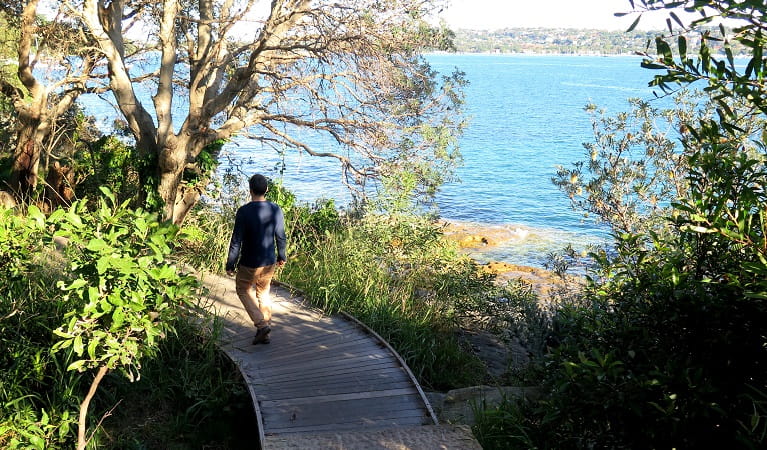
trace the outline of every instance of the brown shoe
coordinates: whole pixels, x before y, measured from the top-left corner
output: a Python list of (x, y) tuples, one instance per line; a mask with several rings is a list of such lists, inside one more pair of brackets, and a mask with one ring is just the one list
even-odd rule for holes
[(257, 344), (262, 343), (266, 344), (270, 342), (270, 340), (268, 336), (272, 329), (268, 326), (264, 326), (266, 327), (258, 328), (257, 332), (253, 340), (252, 344)]

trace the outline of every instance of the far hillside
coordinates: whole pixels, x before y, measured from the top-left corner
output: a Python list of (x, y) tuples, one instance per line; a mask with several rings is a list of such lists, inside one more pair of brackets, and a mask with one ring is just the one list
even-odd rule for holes
[[(655, 38), (662, 31), (635, 31), (629, 32), (580, 29), (518, 28), (510, 28), (493, 31), (481, 30), (455, 30), (456, 51), (463, 53), (519, 53), (552, 54), (609, 55), (629, 55), (647, 50), (651, 55), (655, 50)], [(690, 49), (697, 49), (702, 35), (701, 32), (685, 33)], [(715, 53), (723, 53), (723, 42), (709, 40), (709, 45)], [(743, 47), (737, 43), (732, 46), (734, 55), (746, 55)]]

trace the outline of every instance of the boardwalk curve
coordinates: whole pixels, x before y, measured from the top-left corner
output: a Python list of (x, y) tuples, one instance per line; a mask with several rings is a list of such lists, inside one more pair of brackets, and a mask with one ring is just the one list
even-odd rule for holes
[(251, 345), (255, 330), (236, 296), (233, 279), (207, 274), (202, 280), (207, 290), (206, 306), (223, 319), (223, 330), (220, 342), (221, 349), (235, 362), (248, 385), (258, 422), (259, 441), (262, 449), (293, 448), (359, 448), (480, 449), (467, 426), (440, 425), (424, 393), (402, 358), (382, 338), (352, 317), (344, 314), (328, 316), (304, 304), (303, 300), (281, 285), (273, 285), (274, 314), (272, 321), (271, 345)]

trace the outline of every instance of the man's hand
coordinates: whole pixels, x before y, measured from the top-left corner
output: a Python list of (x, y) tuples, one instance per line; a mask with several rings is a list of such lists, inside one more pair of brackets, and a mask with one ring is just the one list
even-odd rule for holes
[(279, 267), (283, 267), (285, 265), (286, 261), (284, 260), (281, 260), (277, 261), (277, 266)]

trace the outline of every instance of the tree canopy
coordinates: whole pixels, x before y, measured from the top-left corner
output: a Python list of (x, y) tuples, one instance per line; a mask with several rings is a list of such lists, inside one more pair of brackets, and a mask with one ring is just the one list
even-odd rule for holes
[[(50, 92), (84, 94), (111, 91), (146, 169), (142, 175), (151, 199), (163, 208), (164, 216), (179, 223), (205, 190), (206, 178), (215, 163), (220, 144), (242, 134), (275, 148), (285, 148), (337, 159), (343, 169), (344, 181), (361, 192), (366, 180), (387, 178), (406, 171), (416, 174), (415, 193), (430, 195), (449, 173), (458, 156), (454, 138), (464, 123), (460, 113), (462, 76), (458, 72), (440, 79), (419, 54), (420, 49), (449, 45), (449, 32), (431, 27), (426, 20), (442, 2), (429, 0), (356, 0), (344, 2), (299, 0), (213, 0), (111, 1), (58, 1), (54, 23), (65, 24), (78, 31), (77, 45), (54, 62), (61, 63), (72, 76), (61, 78)], [(22, 34), (32, 37), (52, 28), (33, 26), (29, 20), (22, 25)], [(39, 3), (32, 0), (25, 2), (31, 18)], [(35, 84), (29, 81), (26, 91), (33, 92)], [(29, 74), (20, 63), (19, 75)], [(326, 135), (325, 141), (310, 137)], [(333, 145), (317, 145), (331, 140)]]

